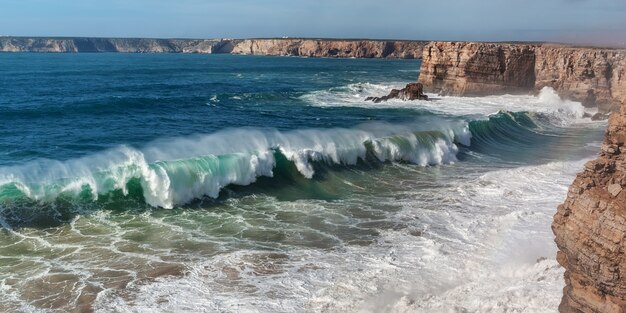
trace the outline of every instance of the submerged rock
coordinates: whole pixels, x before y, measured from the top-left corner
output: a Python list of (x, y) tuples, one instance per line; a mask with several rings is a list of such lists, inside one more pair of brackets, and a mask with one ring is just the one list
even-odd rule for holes
[(603, 120), (607, 120), (609, 116), (608, 114), (598, 113), (597, 113), (592, 116), (591, 115), (591, 120), (596, 121)]
[(583, 114), (583, 118), (589, 118), (593, 121), (607, 120), (609, 118), (610, 114), (604, 113), (599, 113), (601, 112), (593, 114), (589, 113), (585, 113)]
[(402, 89), (392, 89), (389, 95), (380, 97), (367, 97), (364, 101), (372, 101), (378, 103), (391, 99), (412, 100), (427, 100), (428, 96), (423, 93), (423, 84), (419, 83), (409, 83)]

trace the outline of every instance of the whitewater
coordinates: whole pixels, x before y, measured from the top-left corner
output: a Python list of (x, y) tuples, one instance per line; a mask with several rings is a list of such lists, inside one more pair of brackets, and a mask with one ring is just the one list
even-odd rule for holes
[(589, 120), (594, 111), (560, 97), (548, 87), (535, 95), (508, 95), (469, 98), (429, 95), (430, 101), (390, 101), (377, 104), (363, 101), (367, 96), (380, 96), (417, 78), (419, 61), (311, 59), (220, 55), (33, 55), (3, 54), (0, 81), (0, 135), (0, 310), (19, 312), (64, 312), (69, 310), (105, 312), (305, 312), (557, 312), (563, 281), (549, 224), (575, 175), (597, 152), (606, 123)]

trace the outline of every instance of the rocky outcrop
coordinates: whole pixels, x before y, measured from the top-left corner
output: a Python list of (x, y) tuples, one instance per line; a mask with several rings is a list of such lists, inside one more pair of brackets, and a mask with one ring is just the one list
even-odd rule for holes
[(583, 172), (579, 174), (569, 190), (567, 199), (558, 209), (552, 225), (559, 251), (556, 259), (566, 269), (564, 295), (559, 308), (561, 312), (626, 312), (626, 127), (626, 103), (621, 105), (621, 111), (613, 114), (609, 120), (609, 125), (600, 155), (596, 160), (587, 163)]
[(373, 101), (374, 103), (378, 103), (392, 99), (411, 100), (428, 100), (428, 96), (423, 93), (423, 85), (420, 83), (408, 83), (405, 88), (399, 89), (393, 89), (387, 96), (377, 97), (367, 97), (364, 101)]
[(235, 43), (231, 53), (236, 54), (267, 55), (299, 56), (308, 57), (364, 58), (385, 58), (408, 59), (416, 59), (422, 57), (422, 49), (426, 42), (414, 41), (388, 41), (366, 40), (327, 40), (305, 39), (249, 39), (239, 41)]
[(597, 106), (603, 111), (617, 111), (620, 103), (626, 99), (626, 50), (612, 49), (584, 48), (542, 44), (522, 44), (443, 42), (431, 42), (423, 48), (423, 62), (419, 80), (425, 87), (427, 91), (448, 95), (470, 96), (477, 95), (488, 95), (510, 93), (535, 93), (547, 86), (554, 88), (562, 97), (581, 102), (587, 106)]
[(235, 39), (157, 39), (135, 38), (54, 38), (0, 37), (0, 51), (5, 52), (118, 52), (141, 53), (221, 53), (263, 55), (350, 58), (385, 58), (408, 59), (420, 58), (422, 54), (422, 49), (426, 42), (416, 41), (343, 40), (321, 39), (247, 39), (243, 40)]

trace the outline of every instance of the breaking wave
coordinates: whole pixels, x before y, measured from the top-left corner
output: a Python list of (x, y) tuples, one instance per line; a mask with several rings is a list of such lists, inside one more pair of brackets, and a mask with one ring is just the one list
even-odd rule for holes
[(59, 198), (77, 198), (87, 200), (97, 200), (99, 196), (116, 191), (127, 197), (135, 191), (140, 192), (145, 202), (154, 207), (170, 208), (204, 196), (216, 198), (224, 187), (231, 185), (248, 185), (256, 181), (258, 177), (273, 177), (276, 171), (288, 170), (277, 166), (277, 158), (284, 158), (303, 176), (310, 179), (315, 175), (314, 164), (350, 166), (365, 161), (383, 162), (394, 161), (407, 162), (424, 166), (456, 162), (457, 143), (470, 145), (470, 135), (466, 123), (442, 123), (437, 127), (424, 129), (378, 124), (371, 124), (355, 129), (314, 129), (283, 132), (271, 129), (233, 129), (208, 135), (157, 141), (142, 149), (127, 146), (123, 146), (82, 158), (65, 161), (41, 160), (18, 166), (0, 168), (0, 203), (14, 202), (27, 199), (42, 202), (52, 202)]
[[(141, 148), (122, 146), (81, 158), (64, 161), (40, 160), (18, 166), (0, 167), (0, 206), (39, 203), (52, 203), (60, 199), (94, 201), (103, 195), (115, 194), (122, 197), (133, 196), (153, 207), (171, 208), (205, 197), (218, 198), (222, 189), (230, 185), (246, 186), (256, 182), (259, 177), (273, 177), (277, 174), (293, 171), (305, 178), (312, 179), (318, 166), (353, 166), (363, 162), (404, 162), (423, 166), (456, 163), (460, 145), (476, 152), (496, 155), (504, 153), (515, 154), (520, 148), (536, 146), (537, 142), (548, 142), (552, 136), (545, 130), (583, 120), (584, 111), (580, 104), (564, 102), (548, 90), (544, 90), (539, 98), (557, 103), (548, 112), (517, 112), (503, 111), (473, 119), (459, 117), (446, 119), (429, 116), (410, 125), (393, 125), (381, 123), (369, 123), (350, 129), (341, 128), (296, 130), (283, 132), (273, 129), (246, 128), (225, 130), (213, 134), (160, 140)], [(286, 165), (277, 161), (282, 159), (287, 160)]]

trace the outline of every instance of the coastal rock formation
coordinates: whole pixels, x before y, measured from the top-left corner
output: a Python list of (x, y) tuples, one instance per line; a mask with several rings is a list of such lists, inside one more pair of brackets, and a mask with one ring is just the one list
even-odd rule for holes
[(535, 90), (539, 90), (545, 86), (553, 87), (562, 97), (578, 101), (587, 107), (597, 106), (603, 110), (609, 110), (613, 105), (613, 111), (617, 111), (620, 103), (626, 99), (626, 50), (583, 48), (549, 46), (545, 46), (536, 49), (537, 59), (535, 70), (536, 75)]
[(431, 42), (423, 48), (423, 62), (419, 80), (425, 87), (427, 91), (435, 92), (445, 95), (467, 96), (512, 93), (535, 93), (547, 86), (553, 88), (564, 98), (580, 102), (587, 106), (596, 106), (602, 111), (617, 111), (619, 103), (626, 99), (626, 50), (612, 49), (586, 48), (541, 44), (509, 44), (453, 42)]
[(377, 97), (367, 97), (364, 101), (372, 101), (375, 103), (379, 103), (390, 99), (413, 100), (427, 100), (428, 96), (423, 93), (423, 85), (420, 83), (408, 83), (405, 88), (399, 89), (393, 89), (387, 96)]
[(214, 48), (222, 45), (222, 40), (202, 40), (168, 39), (126, 38), (51, 38), (35, 37), (31, 38), (25, 37), (0, 37), (0, 51), (5, 52), (53, 52), (57, 53), (72, 52), (118, 52), (141, 53), (212, 53)]
[(236, 54), (265, 55), (300, 56), (309, 57), (325, 57), (348, 58), (385, 58), (408, 59), (416, 59), (422, 57), (422, 49), (426, 42), (414, 41), (388, 41), (366, 40), (341, 40), (297, 39), (248, 39), (235, 42), (231, 53)]
[(289, 56), (350, 58), (385, 58), (408, 59), (422, 58), (422, 49), (426, 42), (416, 41), (345, 40), (321, 39), (247, 39), (243, 40), (235, 39), (163, 39), (129, 38), (82, 38), (0, 37), (0, 52), (118, 52), (141, 53), (214, 53)]
[(423, 53), (422, 64), (419, 81), (425, 85), (428, 90), (440, 93), (444, 95), (468, 95), (475, 96), (502, 93), (524, 93), (534, 88), (535, 77), (534, 70), (535, 58), (534, 47), (529, 45), (492, 44), (476, 43), (448, 43), (436, 42), (426, 46)]
[(558, 208), (552, 227), (556, 237), (556, 242), (560, 250), (557, 255), (557, 260), (566, 269), (565, 276), (566, 285), (562, 302), (559, 308), (561, 312), (626, 312), (626, 127), (626, 102), (621, 107), (621, 111), (613, 114), (609, 120), (609, 124), (599, 157), (595, 160), (587, 163), (583, 172), (579, 174), (569, 190), (567, 200)]

